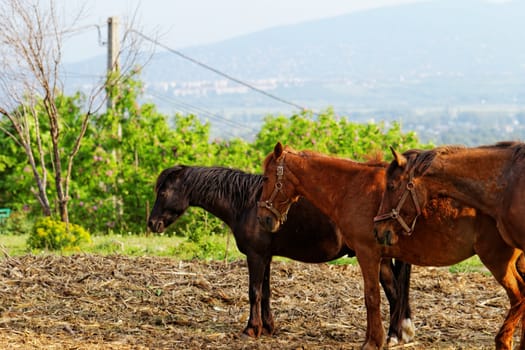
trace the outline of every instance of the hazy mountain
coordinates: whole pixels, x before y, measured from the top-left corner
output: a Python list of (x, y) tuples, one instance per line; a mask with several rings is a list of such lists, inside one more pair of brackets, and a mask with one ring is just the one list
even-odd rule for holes
[[(287, 77), (325, 79), (346, 77), (351, 78), (371, 79), (398, 78), (400, 74), (415, 76), (420, 73), (439, 72), (462, 73), (469, 76), (524, 72), (525, 54), (525, 31), (523, 25), (525, 2), (519, 1), (502, 4), (481, 3), (468, 1), (442, 1), (385, 8), (356, 13), (318, 21), (271, 29), (207, 46), (184, 50), (188, 55), (243, 79), (261, 79), (269, 77)], [(170, 53), (159, 55), (148, 70), (147, 80), (177, 79), (190, 80), (214, 78), (200, 67), (191, 65)]]
[[(525, 31), (523, 27), (525, 0), (500, 3), (467, 0), (463, 1), (436, 1), (370, 10), (322, 20), (274, 28), (210, 45), (180, 49), (183, 53), (222, 72), (247, 82), (284, 99), (300, 105), (315, 108), (331, 106), (340, 113), (361, 118), (390, 119), (403, 118), (409, 125), (423, 116), (434, 113), (456, 116), (461, 113), (461, 108), (484, 109), (486, 105), (511, 107), (515, 114), (525, 111)], [(277, 110), (288, 111), (291, 107), (245, 89), (232, 82), (211, 83), (224, 78), (170, 52), (157, 53), (144, 71), (142, 78), (148, 85), (148, 91), (153, 99), (160, 94), (169, 99), (157, 100), (167, 110), (171, 104), (190, 103), (230, 118), (244, 118), (242, 122), (249, 122), (249, 116)], [(83, 62), (67, 69), (92, 74), (94, 62)], [(105, 64), (105, 58), (100, 58), (102, 70)]]

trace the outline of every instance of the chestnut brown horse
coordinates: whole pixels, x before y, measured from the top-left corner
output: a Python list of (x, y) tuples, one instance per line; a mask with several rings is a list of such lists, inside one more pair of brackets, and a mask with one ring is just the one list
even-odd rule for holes
[[(401, 154), (392, 149), (394, 159), (389, 166), (386, 177), (387, 185), (375, 225), (376, 233), (380, 240), (393, 242), (410, 231), (402, 228), (399, 222), (408, 222), (418, 219), (418, 207), (424, 206), (434, 198), (444, 196), (452, 198), (473, 207), (491, 217), (495, 222), (501, 238), (494, 235), (480, 237), (485, 245), (499, 244), (502, 238), (508, 246), (524, 250), (525, 248), (525, 166), (525, 144), (514, 142), (503, 142), (498, 144), (471, 148), (456, 146), (445, 146), (426, 151), (412, 150)], [(496, 338), (496, 348), (511, 349), (512, 337), (517, 323), (523, 316), (524, 300), (510, 296), (512, 306), (502, 327)], [(488, 252), (498, 265), (490, 267), (486, 264), (501, 284), (505, 283), (505, 277), (514, 273), (512, 264), (508, 264), (507, 253), (502, 256), (501, 250), (495, 247)], [(400, 198), (409, 192), (412, 199), (400, 204)], [(416, 237), (421, 229), (416, 225), (412, 238)], [(524, 340), (522, 335), (520, 347), (525, 348)], [(523, 296), (523, 285), (519, 286)]]
[[(345, 255), (354, 256), (354, 252), (345, 245), (340, 231), (332, 221), (306, 200), (302, 199), (290, 209), (287, 221), (277, 235), (261, 231), (256, 219), (257, 200), (261, 192), (263, 177), (228, 168), (176, 166), (162, 171), (157, 180), (156, 187), (157, 199), (149, 217), (148, 227), (155, 232), (162, 232), (182, 215), (189, 206), (198, 206), (213, 214), (223, 221), (231, 228), (239, 250), (247, 256), (249, 279), (250, 316), (244, 334), (257, 338), (261, 333), (272, 334), (274, 330), (274, 323), (270, 307), (270, 268), (272, 256), (277, 255), (309, 263), (327, 262)], [(393, 262), (386, 260), (382, 266), (381, 282), (391, 305), (391, 320), (389, 335), (392, 344), (398, 339), (408, 340), (413, 336), (408, 299), (408, 294), (410, 275), (410, 265), (399, 261)]]
[(373, 219), (378, 210), (385, 186), (386, 163), (361, 163), (341, 158), (331, 157), (310, 151), (295, 151), (278, 143), (264, 161), (264, 181), (261, 199), (268, 199), (259, 206), (258, 214), (260, 223), (266, 230), (277, 231), (283, 221), (281, 215), (302, 195), (331, 218), (342, 231), (346, 244), (355, 251), (363, 275), (367, 316), (367, 328), (364, 349), (382, 348), (384, 341), (384, 332), (380, 313), (379, 264), (382, 257), (395, 257), (414, 264), (428, 266), (450, 266), (477, 253), (506, 291), (513, 305), (521, 298), (524, 283), (516, 268), (517, 259), (522, 252), (507, 245), (500, 237), (494, 222), (490, 217), (450, 199), (436, 199), (421, 207), (421, 216), (415, 227), (418, 233), (410, 237), (400, 236), (397, 244), (391, 246), (378, 244), (373, 233)]

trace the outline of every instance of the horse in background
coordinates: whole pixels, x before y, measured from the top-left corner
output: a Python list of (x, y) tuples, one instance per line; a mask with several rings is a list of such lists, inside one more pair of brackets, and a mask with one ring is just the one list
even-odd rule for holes
[[(383, 347), (384, 335), (380, 312), (379, 267), (382, 258), (388, 257), (423, 266), (449, 266), (477, 254), (507, 292), (512, 308), (522, 299), (524, 283), (515, 266), (522, 252), (509, 246), (500, 236), (494, 221), (491, 217), (449, 198), (438, 198), (419, 207), (421, 213), (417, 222), (408, 220), (407, 227), (418, 233), (411, 236), (400, 236), (395, 245), (379, 244), (373, 234), (374, 218), (378, 212), (385, 188), (392, 186), (385, 181), (387, 164), (382, 162), (362, 163), (309, 151), (296, 151), (277, 142), (273, 152), (268, 155), (264, 162), (264, 181), (261, 199), (270, 198), (265, 205), (259, 206), (258, 212), (259, 220), (266, 230), (276, 232), (282, 225), (281, 214), (286, 212), (292, 203), (303, 197), (315, 205), (341, 229), (345, 243), (355, 251), (364, 279), (365, 303), (367, 310), (367, 329), (363, 349), (377, 349)], [(410, 202), (411, 195), (397, 194), (396, 199), (402, 198), (405, 203)], [(505, 348), (500, 343), (499, 348)]]
[[(512, 282), (514, 278), (506, 278), (516, 274), (514, 265), (507, 260), (507, 247), (503, 252), (498, 248), (503, 240), (507, 246), (525, 250), (525, 175), (525, 144), (516, 142), (502, 142), (497, 144), (470, 148), (459, 146), (444, 146), (429, 150), (410, 150), (402, 154), (392, 149), (394, 160), (390, 163), (386, 175), (387, 188), (383, 196), (375, 228), (378, 239), (392, 245), (411, 232), (399, 226), (399, 222), (416, 220), (420, 213), (418, 208), (435, 199), (443, 196), (455, 199), (472, 207), (490, 217), (498, 231), (498, 235), (488, 235), (479, 237), (487, 248), (486, 254), (498, 264), (489, 268), (500, 284)], [(520, 283), (515, 287), (521, 291), (521, 296), (508, 293), (511, 300), (511, 307), (503, 324), (495, 340), (497, 348), (512, 349), (512, 336), (521, 317), (522, 325), (521, 348), (525, 348), (523, 324), (525, 315), (523, 279), (518, 279)], [(409, 192), (412, 199), (409, 204), (402, 204), (399, 198)], [(523, 256), (521, 254), (518, 269), (523, 270)], [(416, 225), (413, 237), (421, 230)]]
[[(344, 242), (341, 232), (331, 220), (305, 199), (300, 199), (289, 210), (286, 221), (276, 235), (260, 229), (257, 219), (257, 202), (262, 191), (263, 176), (246, 173), (239, 170), (219, 167), (203, 167), (175, 166), (161, 171), (156, 184), (156, 200), (149, 217), (148, 226), (154, 232), (162, 232), (182, 215), (189, 206), (198, 206), (216, 216), (228, 225), (233, 233), (237, 246), (242, 253), (246, 255), (249, 272), (249, 289), (250, 315), (244, 334), (253, 337), (259, 337), (262, 333), (271, 335), (274, 331), (274, 322), (270, 306), (270, 269), (272, 256), (281, 256), (308, 263), (321, 263), (330, 261), (346, 255), (351, 256), (356, 255)], [(381, 266), (381, 283), (390, 304), (390, 317), (389, 340), (393, 345), (399, 340), (409, 341), (414, 335), (409, 300), (410, 265), (398, 261), (384, 260)]]

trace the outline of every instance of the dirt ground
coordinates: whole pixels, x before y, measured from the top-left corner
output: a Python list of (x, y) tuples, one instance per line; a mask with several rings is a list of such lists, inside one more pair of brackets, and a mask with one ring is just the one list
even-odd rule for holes
[[(278, 332), (272, 337), (265, 336), (255, 340), (240, 336), (249, 316), (247, 286), (248, 282), (246, 262), (183, 262), (167, 258), (77, 255), (68, 257), (54, 256), (39, 256), (5, 257), (0, 260), (0, 349), (358, 349), (365, 336), (366, 319), (361, 276), (357, 266), (310, 265), (292, 262), (273, 262), (272, 267), (272, 306)], [(413, 267), (411, 301), (417, 333), (414, 342), (394, 347), (400, 349), (492, 349), (494, 337), (507, 311), (507, 299), (504, 291), (490, 275), (481, 273), (450, 273), (445, 269)], [(387, 302), (383, 295), (383, 318), (387, 311)]]

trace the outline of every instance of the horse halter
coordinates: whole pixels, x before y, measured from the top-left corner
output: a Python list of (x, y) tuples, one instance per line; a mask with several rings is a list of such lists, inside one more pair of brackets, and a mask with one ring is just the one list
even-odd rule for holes
[(269, 199), (264, 201), (258, 201), (258, 207), (265, 208), (271, 211), (280, 223), (283, 224), (287, 219), (287, 214), (290, 208), (291, 204), (290, 198), (286, 200), (287, 207), (285, 211), (281, 213), (273, 206), (273, 202), (280, 191), (284, 193), (282, 189), (283, 185), (282, 182), (284, 171), (284, 153), (276, 169), (276, 174), (277, 180), (274, 186), (274, 189)]
[[(412, 169), (409, 174), (409, 180), (407, 184), (404, 192), (396, 208), (392, 208), (391, 212), (380, 215), (375, 216), (373, 219), (374, 223), (386, 220), (393, 219), (397, 221), (403, 228), (407, 235), (412, 235), (417, 219), (421, 215), (421, 211), (420, 207), (415, 190), (415, 186), (413, 180), (414, 173), (414, 169)], [(409, 194), (410, 194), (415, 207), (417, 213), (410, 226), (406, 222), (399, 214)]]

